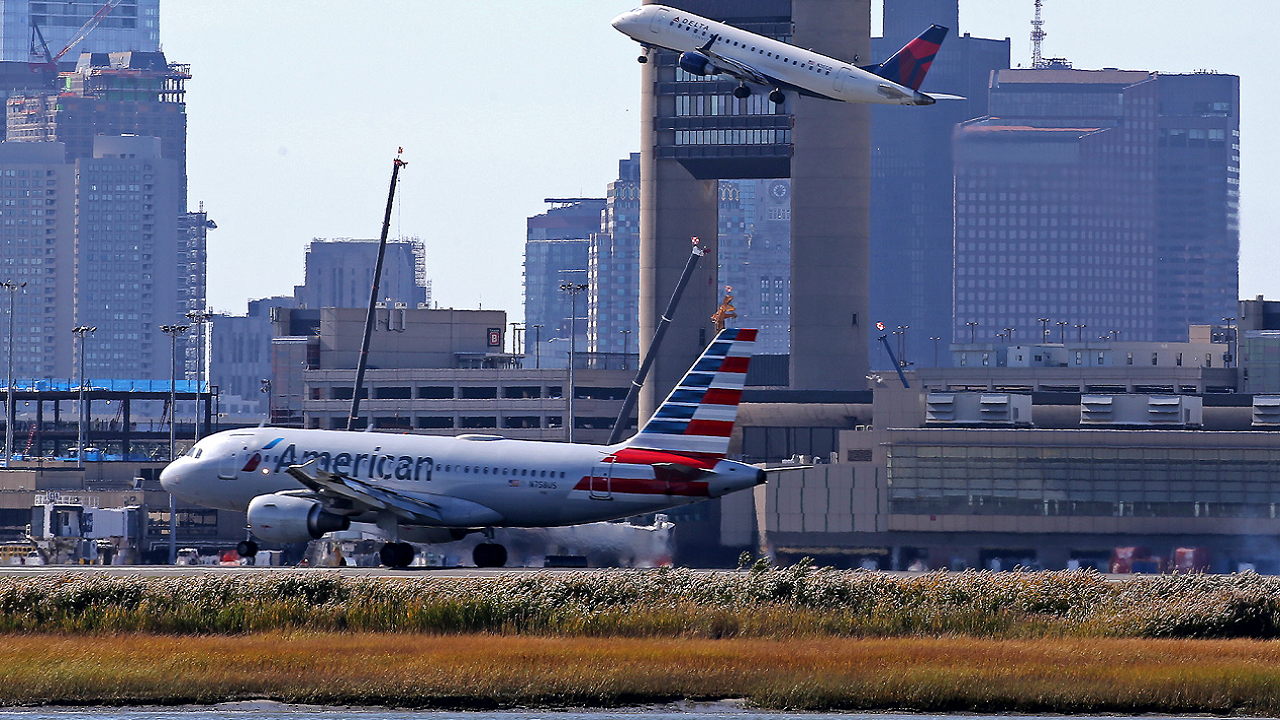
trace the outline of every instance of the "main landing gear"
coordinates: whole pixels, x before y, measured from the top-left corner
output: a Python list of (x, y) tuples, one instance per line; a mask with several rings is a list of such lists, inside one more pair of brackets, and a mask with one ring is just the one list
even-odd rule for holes
[(782, 105), (786, 99), (786, 94), (780, 89), (776, 88), (770, 92), (769, 97), (770, 101), (777, 105)]
[(740, 99), (746, 99), (752, 94), (752, 90), (744, 83), (733, 89), (733, 97)]
[(484, 568), (505, 566), (507, 559), (507, 550), (503, 545), (491, 542), (477, 544), (473, 552), (473, 560), (477, 567)]
[(379, 552), (382, 565), (393, 568), (407, 568), (415, 558), (415, 550), (410, 543), (402, 542), (390, 542), (384, 544)]
[(501, 567), (505, 566), (508, 556), (506, 548), (502, 545), (494, 542), (495, 532), (493, 528), (487, 528), (483, 531), (487, 541), (477, 545), (473, 552), (473, 560), (478, 568)]

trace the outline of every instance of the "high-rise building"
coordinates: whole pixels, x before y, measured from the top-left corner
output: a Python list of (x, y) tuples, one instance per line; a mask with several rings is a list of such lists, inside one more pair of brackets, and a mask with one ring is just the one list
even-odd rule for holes
[[(638, 353), (639, 251), (639, 153), (632, 153), (628, 158), (620, 161), (618, 178), (609, 184), (598, 230), (590, 235), (588, 254), (587, 334), (589, 351), (601, 353)], [(526, 334), (527, 340), (533, 340), (533, 334)]]
[(297, 307), (293, 297), (282, 296), (249, 301), (246, 316), (217, 315), (212, 318), (210, 333), (210, 354), (209, 377), (211, 384), (217, 386), (222, 397), (234, 396), (257, 406), (262, 417), (267, 416), (269, 385), (262, 383), (272, 377), (271, 351), (273, 337), (272, 310), (277, 307), (288, 308)]
[(60, 74), (58, 89), (43, 91), (17, 91), (10, 95), (6, 108), (8, 141), (31, 142), (56, 141), (66, 143), (68, 160), (93, 157), (95, 138), (99, 136), (134, 135), (160, 138), (162, 157), (177, 162), (180, 168), (182, 209), (186, 210), (186, 146), (185, 81), (190, 79), (190, 66), (166, 62), (163, 52), (82, 53), (74, 72)]
[(1156, 336), (1158, 340), (1185, 341), (1190, 324), (1213, 324), (1234, 316), (1238, 294), (1239, 242), (1239, 77), (1212, 72), (1183, 75), (1158, 75), (1159, 111), (1157, 118), (1156, 288)]
[(721, 180), (718, 209), (719, 234), (719, 281), (726, 295), (731, 295), (737, 317), (732, 323), (737, 326), (757, 328), (756, 353), (784, 355), (790, 350), (790, 305), (791, 285), (790, 262), (791, 241), (790, 228), (790, 179), (764, 180)]
[[(304, 285), (295, 286), (294, 295), (300, 308), (367, 308), (376, 267), (379, 239), (314, 239), (307, 249)], [(403, 238), (387, 242), (379, 290), (380, 301), (392, 307), (402, 303), (407, 307), (416, 308), (427, 302), (425, 245), (417, 238)]]
[(75, 300), (74, 323), (98, 328), (86, 344), (86, 369), (92, 378), (165, 378), (169, 376), (171, 345), (158, 326), (183, 321), (191, 300), (185, 290), (180, 292), (175, 270), (179, 263), (179, 230), (181, 170), (177, 161), (162, 157), (160, 139), (152, 137), (95, 137), (93, 158), (76, 160), (75, 221)]
[(602, 215), (608, 202), (602, 198), (547, 198), (547, 202), (554, 206), (545, 213), (528, 218), (524, 270), (526, 341), (531, 344), (540, 341), (544, 346), (534, 350), (546, 366), (554, 363), (553, 357), (567, 361), (568, 346), (549, 355), (546, 343), (553, 340), (568, 340), (572, 334), (576, 336), (576, 350), (586, 352), (589, 345), (587, 337), (589, 299), (586, 292), (571, 293), (561, 290), (561, 284), (588, 285), (588, 269), (592, 235), (600, 233)]
[[(1238, 180), (1234, 103), (1236, 80), (1233, 76), (1169, 76), (1141, 71), (1085, 71), (1058, 66), (1043, 69), (1003, 70), (992, 76), (989, 117), (965, 123), (956, 133), (955, 198), (956, 207), (954, 332), (957, 338), (1042, 340), (1045, 327), (1061, 322), (1099, 336), (1138, 341), (1186, 339), (1189, 324), (1213, 324), (1235, 314)], [(1180, 223), (1178, 218), (1202, 208), (1194, 222)]]
[[(6, 315), (5, 334), (11, 322), (13, 333), (12, 359), (14, 378), (70, 377), (73, 370), (73, 308), (70, 299), (74, 295), (76, 264), (74, 227), (76, 199), (74, 165), (66, 163), (64, 144), (54, 142), (37, 144), (0, 143), (0, 282), (12, 283), (13, 295), (0, 294), (0, 311)], [(14, 314), (9, 315), (11, 300)]]
[[(37, 25), (51, 55), (60, 52), (75, 35), (104, 5), (103, 0), (59, 0), (55, 2), (40, 0), (5, 0), (0, 18), (0, 61), (25, 63), (34, 59), (43, 61), (43, 54), (32, 28)], [(89, 35), (70, 49), (68, 54), (81, 52), (146, 51), (159, 50), (159, 0), (122, 0), (98, 24)], [(38, 54), (33, 57), (33, 48)]]
[[(870, 304), (871, 320), (892, 327), (905, 326), (902, 344), (907, 362), (922, 365), (932, 364), (934, 337), (944, 344), (952, 341), (953, 207), (952, 168), (952, 136), (957, 123), (987, 115), (987, 82), (992, 71), (1009, 67), (1010, 41), (976, 38), (959, 32), (957, 0), (885, 0), (883, 12), (884, 36), (872, 39), (872, 60), (886, 59), (932, 23), (950, 28), (920, 90), (964, 96), (965, 100), (950, 100), (927, 107), (872, 106), (871, 193), (871, 251)], [(878, 342), (871, 346), (870, 366), (883, 371), (893, 366)]]

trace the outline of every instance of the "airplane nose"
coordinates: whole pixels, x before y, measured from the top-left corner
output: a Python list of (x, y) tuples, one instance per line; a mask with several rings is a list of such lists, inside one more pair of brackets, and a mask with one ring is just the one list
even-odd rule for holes
[(621, 14), (614, 18), (611, 22), (612, 27), (621, 32), (627, 33), (628, 29), (636, 24), (640, 14), (640, 9), (635, 9)]
[(163, 468), (160, 475), (160, 486), (167, 492), (174, 493), (177, 488), (180, 484), (180, 471), (177, 466), (181, 463), (180, 459)]

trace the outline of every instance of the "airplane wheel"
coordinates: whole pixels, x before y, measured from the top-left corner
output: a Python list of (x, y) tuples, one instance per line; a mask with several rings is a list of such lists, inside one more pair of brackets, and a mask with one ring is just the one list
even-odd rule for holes
[(248, 540), (237, 543), (236, 550), (241, 557), (252, 558), (257, 554), (259, 548), (256, 542), (252, 540)]
[(496, 543), (483, 543), (477, 545), (473, 553), (473, 560), (477, 567), (504, 567), (507, 560), (507, 552), (504, 546)]
[(786, 99), (785, 94), (781, 90), (775, 89), (769, 95), (769, 100), (775, 104), (780, 105), (784, 103)]
[(408, 567), (412, 562), (415, 555), (415, 551), (412, 545), (408, 543), (385, 543), (380, 550), (380, 559), (383, 565), (392, 568), (401, 568)]
[(646, 64), (648, 61), (648, 56), (646, 55), (642, 55), (638, 56), (637, 61), (641, 64)]
[(751, 95), (751, 89), (745, 85), (741, 85), (733, 89), (734, 98), (745, 99)]

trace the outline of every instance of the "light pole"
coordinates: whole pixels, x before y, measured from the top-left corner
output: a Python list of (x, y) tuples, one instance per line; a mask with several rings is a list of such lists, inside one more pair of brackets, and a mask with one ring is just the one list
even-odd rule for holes
[(976, 328), (978, 324), (975, 320), (964, 323), (969, 327), (971, 336), (971, 344), (976, 344)]
[(932, 337), (929, 339), (933, 341), (934, 349), (934, 368), (940, 367), (939, 366), (938, 344), (940, 340), (940, 337)]
[(174, 460), (176, 441), (176, 339), (178, 335), (189, 331), (189, 325), (169, 324), (160, 326), (160, 330), (171, 337), (171, 377), (170, 400), (170, 427), (169, 454), (168, 458), (170, 462)]
[(196, 330), (196, 388), (194, 440), (198, 441), (200, 437), (200, 403), (203, 384), (203, 356), (202, 341), (204, 334), (204, 325), (213, 317), (213, 313), (206, 310), (192, 310), (184, 314), (190, 322), (190, 326)]
[(569, 294), (571, 301), (570, 347), (569, 356), (568, 389), (568, 441), (572, 443), (574, 439), (574, 398), (575, 394), (574, 372), (576, 345), (576, 296), (586, 290), (589, 285), (582, 283), (563, 282), (560, 286), (561, 290)]
[(1077, 324), (1073, 326), (1077, 331), (1077, 341), (1082, 342), (1082, 330), (1088, 326), (1085, 324)]
[(86, 335), (96, 332), (96, 326), (79, 325), (71, 330), (79, 338), (80, 352), (80, 376), (79, 399), (78, 430), (77, 468), (82, 468), (87, 440), (86, 433), (86, 427), (88, 411), (86, 397), (85, 354), (86, 344)]
[(1042, 342), (1046, 343), (1048, 342), (1049, 332), (1047, 326), (1050, 321), (1048, 318), (1039, 318), (1036, 320), (1042, 324)]
[(532, 326), (535, 331), (535, 369), (540, 369), (540, 331), (544, 325), (536, 324)]
[(271, 425), (273, 421), (272, 416), (271, 379), (262, 379), (260, 382), (261, 386), (260, 391), (267, 395), (268, 406), (267, 425)]
[(1060, 327), (1060, 344), (1063, 344), (1065, 347), (1065, 327), (1070, 324), (1066, 321), (1058, 321), (1056, 324)]
[(3, 281), (0, 286), (9, 291), (10, 296), (8, 326), (8, 338), (6, 384), (6, 409), (4, 459), (4, 467), (9, 467), (12, 458), (13, 438), (13, 426), (16, 416), (16, 411), (13, 399), (13, 333), (16, 293), (26, 286), (26, 282), (16, 283), (12, 281)]
[(906, 332), (909, 326), (905, 325), (897, 326), (899, 337), (899, 365), (904, 368), (908, 367), (908, 362), (906, 356), (907, 345), (906, 344)]
[(627, 370), (627, 358), (629, 346), (629, 336), (632, 331), (628, 329), (624, 329), (619, 331), (623, 336), (624, 349), (622, 361), (622, 370)]

